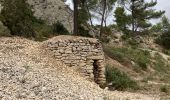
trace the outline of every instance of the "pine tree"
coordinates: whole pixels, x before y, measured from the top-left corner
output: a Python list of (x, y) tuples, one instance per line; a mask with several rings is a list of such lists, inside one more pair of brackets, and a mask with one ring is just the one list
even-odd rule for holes
[[(90, 36), (89, 33), (89, 28), (88, 30), (89, 25), (88, 21), (92, 19), (89, 18), (91, 17), (89, 11), (88, 13), (87, 5), (88, 7), (87, 2), (89, 1), (85, 0), (80, 0), (79, 4), (78, 15), (78, 31), (79, 35), (84, 36), (90, 37), (88, 36)], [(92, 22), (91, 23), (92, 25)]]
[(74, 6), (74, 34), (77, 35), (86, 36), (90, 36), (88, 32), (89, 32), (88, 27), (89, 29), (89, 25), (88, 21), (90, 21), (91, 28), (93, 25), (92, 18), (91, 9), (93, 9), (96, 7), (93, 5), (96, 5), (97, 0), (73, 0)]
[(118, 27), (118, 29), (123, 31), (124, 33), (127, 29), (128, 31), (129, 18), (126, 14), (124, 8), (122, 7), (117, 7), (114, 13), (115, 13), (115, 21)]
[(78, 35), (78, 0), (73, 0), (74, 8), (74, 26), (73, 33), (76, 35)]
[(164, 33), (170, 31), (170, 24), (169, 19), (165, 16), (163, 16), (162, 19), (161, 23), (162, 25), (162, 32)]
[(170, 49), (170, 24), (169, 19), (165, 16), (163, 16), (162, 19), (161, 23), (162, 27), (162, 32), (161, 36), (157, 39), (157, 43), (168, 49)]
[(119, 1), (123, 6), (126, 10), (130, 12), (131, 21), (131, 25), (132, 29), (131, 30), (133, 34), (139, 33), (140, 31), (140, 33), (145, 31), (149, 29), (147, 28), (149, 28), (153, 25), (149, 22), (151, 19), (156, 19), (161, 17), (165, 12), (166, 11), (156, 11), (152, 8), (157, 4), (157, 1), (146, 2), (145, 0), (119, 0)]

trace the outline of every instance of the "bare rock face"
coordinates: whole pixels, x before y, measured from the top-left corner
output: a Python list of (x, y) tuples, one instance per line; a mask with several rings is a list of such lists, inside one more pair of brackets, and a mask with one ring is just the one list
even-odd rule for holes
[[(32, 9), (34, 12), (34, 16), (45, 21), (49, 24), (53, 24), (57, 22), (58, 21), (63, 24), (66, 29), (71, 33), (72, 33), (73, 27), (73, 12), (64, 2), (66, 1), (62, 0), (27, 0), (28, 4), (29, 4), (34, 8)], [(1, 11), (3, 7), (0, 1), (0, 11)]]
[(32, 6), (33, 6), (34, 15), (39, 18), (43, 20), (47, 21), (47, 23), (52, 24), (57, 22), (58, 21), (62, 23), (69, 32), (72, 32), (73, 26), (73, 13), (71, 9), (65, 4), (63, 0), (28, 0), (28, 3)]

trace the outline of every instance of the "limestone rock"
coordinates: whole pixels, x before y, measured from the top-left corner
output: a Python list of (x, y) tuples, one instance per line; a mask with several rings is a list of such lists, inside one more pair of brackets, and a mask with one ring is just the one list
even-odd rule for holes
[(35, 12), (34, 15), (38, 18), (40, 18), (46, 21), (50, 24), (56, 23), (58, 21), (62, 23), (66, 28), (69, 32), (72, 32), (73, 26), (73, 11), (61, 0), (28, 0), (28, 3), (33, 6), (33, 11)]

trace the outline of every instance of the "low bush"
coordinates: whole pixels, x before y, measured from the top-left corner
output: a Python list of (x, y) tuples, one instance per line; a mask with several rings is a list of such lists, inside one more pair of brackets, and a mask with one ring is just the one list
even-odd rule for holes
[(85, 28), (86, 26), (79, 25), (78, 28), (78, 35), (85, 37), (91, 37), (93, 36), (89, 34), (89, 29)]
[(104, 47), (104, 51), (106, 55), (107, 55), (113, 59), (114, 59), (127, 66), (129, 63), (130, 65), (132, 60), (134, 62), (138, 65), (136, 67), (140, 66), (139, 67), (143, 70), (146, 70), (147, 69), (147, 65), (150, 64), (150, 53), (147, 51), (142, 50), (135, 48), (127, 48), (125, 47), (119, 48), (108, 46), (102, 46)]
[(162, 52), (167, 55), (170, 55), (170, 50), (164, 49), (163, 48)]
[(137, 89), (137, 87), (138, 87), (136, 82), (131, 79), (124, 73), (119, 71), (119, 70), (108, 65), (106, 67), (106, 74), (105, 72), (106, 76), (107, 83), (111, 83), (113, 85), (111, 85), (113, 89), (119, 90), (122, 91), (128, 89)]
[(156, 39), (156, 43), (157, 43), (163, 46), (164, 48), (169, 49), (170, 49), (170, 31), (169, 31), (165, 33), (164, 33), (158, 38)]
[(157, 72), (166, 74), (170, 74), (169, 69), (170, 71), (170, 65), (166, 64), (166, 63), (163, 57), (158, 53), (156, 54), (155, 55), (155, 59), (154, 57), (155, 61), (153, 65), (154, 65), (154, 68)]
[(156, 39), (156, 43), (160, 44), (162, 46), (167, 49), (170, 49), (170, 24), (169, 19), (165, 16), (163, 16), (161, 22), (159, 26), (161, 30), (159, 31), (163, 34), (159, 35), (161, 36)]
[(127, 59), (126, 59), (124, 51), (126, 50), (123, 48), (118, 48), (107, 46), (103, 46), (103, 47), (105, 54), (109, 56), (109, 57), (118, 61), (121, 63), (125, 63), (128, 62), (126, 63), (131, 62)]
[(168, 91), (168, 87), (165, 85), (164, 85), (160, 87), (160, 91), (166, 93), (170, 92)]
[(36, 34), (35, 40), (40, 41), (46, 40), (47, 39), (53, 36), (54, 36), (53, 33), (53, 27), (50, 25), (48, 25), (44, 23), (34, 23), (33, 26), (34, 30)]
[(0, 22), (0, 36), (11, 36), (10, 31), (9, 29), (8, 31), (8, 28), (4, 26), (2, 22)]
[(106, 36), (101, 36), (103, 37), (99, 37), (99, 40), (103, 43), (109, 43), (110, 42), (110, 38)]
[(33, 15), (33, 13), (29, 4), (26, 3), (26, 0), (4, 0), (3, 4), (3, 8), (1, 12), (1, 20), (5, 26), (7, 26), (10, 31), (12, 35), (15, 35), (27, 37), (36, 37), (35, 31), (33, 29), (32, 25), (36, 19)]
[(69, 33), (67, 29), (65, 28), (63, 24), (58, 21), (56, 22), (58, 23), (54, 23), (53, 26), (53, 31), (54, 35), (68, 35)]

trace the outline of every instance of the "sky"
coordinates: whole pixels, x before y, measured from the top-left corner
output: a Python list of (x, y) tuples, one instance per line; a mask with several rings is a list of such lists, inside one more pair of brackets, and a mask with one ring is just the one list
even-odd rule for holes
[[(155, 9), (160, 10), (165, 10), (166, 11), (165, 15), (170, 19), (170, 0), (157, 0), (158, 3), (155, 7)], [(72, 0), (66, 0), (66, 4), (69, 5), (72, 10), (73, 10), (73, 7)], [(109, 18), (108, 21), (109, 25), (111, 23), (113, 23), (113, 18)], [(159, 21), (157, 20), (152, 20), (152, 23), (156, 23)], [(100, 22), (96, 20), (95, 21), (94, 19), (94, 23), (97, 24)], [(148, 1), (152, 1), (150, 0), (145, 0)]]
[(156, 4), (156, 9), (163, 10), (165, 10), (167, 12), (165, 13), (168, 18), (170, 19), (170, 0), (157, 0), (158, 2), (157, 6)]

